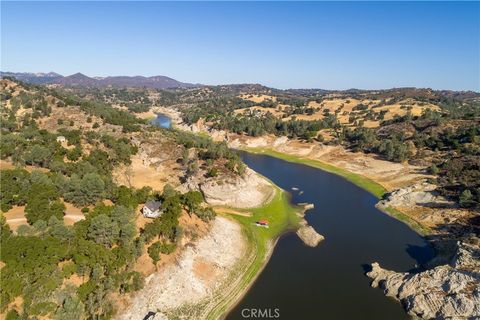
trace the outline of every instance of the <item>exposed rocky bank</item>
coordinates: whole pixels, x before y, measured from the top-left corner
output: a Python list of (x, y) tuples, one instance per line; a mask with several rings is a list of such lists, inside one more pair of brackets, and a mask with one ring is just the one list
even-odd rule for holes
[[(187, 246), (175, 263), (147, 277), (145, 287), (133, 298), (132, 305), (118, 316), (117, 319), (132, 320), (142, 320), (149, 312), (156, 313), (155, 319), (178, 318), (193, 319), (202, 317), (196, 313), (206, 309), (205, 305), (212, 301), (214, 297), (219, 295), (217, 291), (228, 281), (231, 273), (244, 254), (246, 249), (245, 239), (238, 224), (224, 217), (218, 217), (213, 221), (211, 231), (194, 245)], [(197, 304), (202, 304), (204, 308), (195, 308)]]
[(203, 194), (206, 202), (211, 205), (218, 206), (225, 206), (239, 208), (251, 208), (260, 206), (268, 202), (275, 193), (275, 190), (271, 183), (251, 169), (247, 168), (243, 176), (234, 175), (211, 178), (206, 180), (195, 177), (191, 177), (183, 186), (186, 190), (200, 190)]
[(436, 185), (425, 182), (421, 182), (410, 186), (395, 190), (389, 194), (388, 198), (379, 202), (384, 206), (400, 207), (405, 206), (423, 205), (424, 206), (435, 205), (436, 207), (443, 206), (453, 206), (454, 202), (450, 201), (435, 191)]
[(300, 225), (296, 232), (297, 236), (308, 246), (315, 247), (326, 238), (320, 234), (311, 226), (307, 222), (304, 217), (306, 210), (313, 209), (314, 205), (307, 203), (299, 203), (298, 205), (304, 208), (303, 212), (299, 212), (298, 214), (301, 218)]
[(456, 253), (450, 264), (438, 266), (432, 269), (417, 273), (400, 273), (384, 269), (376, 262), (372, 264), (372, 270), (366, 274), (373, 280), (372, 287), (379, 287), (383, 289), (385, 294), (400, 301), (410, 315), (426, 319), (480, 319), (480, 239), (472, 238), (469, 243), (459, 241)]
[(303, 242), (308, 246), (312, 247), (316, 247), (321, 241), (325, 239), (324, 236), (323, 236), (316, 232), (314, 228), (312, 226), (306, 225), (302, 225), (297, 231), (296, 233)]

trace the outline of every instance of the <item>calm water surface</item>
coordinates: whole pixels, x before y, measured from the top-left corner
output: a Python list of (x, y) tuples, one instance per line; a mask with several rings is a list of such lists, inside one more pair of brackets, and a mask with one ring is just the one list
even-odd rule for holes
[[(365, 275), (365, 269), (371, 263), (377, 260), (383, 267), (399, 271), (408, 271), (429, 260), (433, 255), (433, 251), (421, 237), (402, 223), (388, 216), (375, 208), (376, 198), (364, 190), (337, 176), (305, 165), (291, 163), (268, 156), (242, 153), (242, 158), (248, 166), (270, 179), (283, 189), (292, 192), (292, 203), (306, 202), (315, 204), (315, 209), (307, 211), (306, 219), (318, 232), (327, 238), (315, 248), (306, 247), (294, 233), (286, 234), (280, 239), (268, 264), (253, 286), (237, 307), (230, 312), (227, 319), (245, 319), (241, 313), (244, 308), (280, 308), (280, 319), (391, 319), (409, 319), (401, 305), (392, 299), (385, 297), (380, 289), (370, 288), (370, 281)], [(291, 190), (292, 186), (299, 188), (304, 194)]]
[(158, 113), (156, 118), (151, 121), (150, 123), (154, 125), (158, 126), (162, 128), (170, 128), (171, 126), (171, 118), (166, 115)]

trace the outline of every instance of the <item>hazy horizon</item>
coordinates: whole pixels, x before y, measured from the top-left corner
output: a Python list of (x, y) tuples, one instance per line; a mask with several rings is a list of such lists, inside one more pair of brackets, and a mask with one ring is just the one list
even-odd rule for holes
[[(262, 85), (269, 88), (281, 90), (318, 90), (337, 91), (360, 90), (380, 90), (401, 89), (406, 88), (427, 89), (431, 89), (437, 91), (471, 91), (476, 93), (480, 93), (480, 90), (455, 90), (446, 88), (442, 89), (440, 88), (418, 87), (411, 86), (376, 88), (372, 88), (368, 89), (362, 88), (340, 88), (342, 89), (334, 88), (308, 87), (302, 87), (280, 88), (265, 85), (265, 84), (253, 82), (245, 83), (223, 83), (219, 84), (197, 83), (193, 83), (186, 80), (181, 80), (174, 78), (172, 79), (185, 83), (189, 83), (197, 85), (210, 86), (234, 85), (255, 84)], [(154, 75), (142, 75), (138, 74), (130, 75), (119, 75), (121, 74), (102, 76), (92, 75), (88, 75), (82, 72), (77, 72), (70, 74), (63, 74), (53, 71), (22, 71), (0, 70), (0, 72), (40, 74), (56, 73), (62, 76), (68, 76), (80, 73), (91, 78), (99, 78), (114, 77), (123, 76), (134, 77), (138, 76), (142, 77), (146, 77), (163, 76), (171, 78), (171, 76), (158, 74)]]
[(133, 3), (129, 2), (2, 2), (2, 37), (1, 62), (3, 71), (18, 72), (56, 72), (65, 76), (80, 72), (91, 77), (120, 76), (149, 76), (162, 75), (184, 82), (211, 85), (257, 83), (274, 88), (346, 90), (352, 88), (368, 90), (406, 87), (431, 88), (435, 90), (480, 91), (480, 4), (476, 2), (334, 2), (261, 2), (226, 3), (222, 2), (182, 2), (178, 3), (152, 2)]

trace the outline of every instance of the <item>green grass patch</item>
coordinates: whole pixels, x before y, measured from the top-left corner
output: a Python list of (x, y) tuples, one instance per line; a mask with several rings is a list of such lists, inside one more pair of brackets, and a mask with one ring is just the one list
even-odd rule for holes
[[(276, 186), (275, 194), (270, 202), (260, 207), (251, 209), (235, 209), (238, 211), (243, 211), (252, 213), (251, 217), (235, 215), (233, 217), (244, 225), (256, 231), (255, 234), (260, 240), (269, 240), (274, 239), (287, 229), (297, 228), (300, 218), (296, 213), (301, 209), (299, 207), (295, 207), (290, 204), (289, 198), (287, 193)], [(269, 228), (255, 226), (255, 222), (263, 219), (268, 220), (269, 224)]]
[(246, 148), (245, 151), (254, 153), (263, 154), (279, 158), (289, 162), (304, 164), (313, 167), (318, 168), (323, 170), (343, 177), (349, 181), (371, 193), (378, 198), (381, 199), (387, 191), (383, 186), (368, 178), (359, 174), (353, 173), (348, 171), (323, 162), (322, 161), (309, 159), (298, 156), (291, 155), (264, 148)]
[[(256, 277), (265, 265), (269, 249), (282, 233), (288, 230), (292, 230), (297, 228), (301, 219), (298, 213), (302, 208), (291, 206), (288, 194), (280, 188), (276, 187), (275, 194), (272, 200), (268, 203), (260, 207), (252, 209), (234, 209), (237, 211), (243, 211), (253, 213), (251, 217), (229, 214), (225, 215), (234, 219), (240, 223), (244, 232), (247, 242), (248, 248), (248, 252), (255, 252), (253, 260), (248, 266), (240, 266), (248, 269), (242, 273), (240, 283), (234, 293), (223, 299), (208, 315), (207, 319), (216, 319), (221, 317), (238, 298), (239, 294), (243, 293), (253, 282)], [(263, 219), (268, 220), (269, 224), (269, 228), (257, 226), (255, 222)]]
[[(257, 256), (253, 265), (251, 265), (253, 276), (263, 264), (268, 247), (275, 240), (283, 233), (288, 230), (292, 230), (297, 228), (301, 219), (297, 213), (302, 210), (298, 207), (295, 207), (290, 204), (288, 194), (280, 188), (276, 187), (275, 194), (272, 200), (268, 203), (260, 207), (252, 209), (245, 209), (244, 212), (251, 212), (253, 216), (228, 215), (240, 223), (245, 231), (248, 242), (253, 245), (257, 252)], [(269, 224), (268, 228), (257, 226), (256, 222), (263, 219), (268, 220)]]
[(414, 230), (421, 235), (424, 236), (431, 234), (432, 231), (429, 228), (422, 225), (408, 216), (396, 209), (391, 207), (386, 207), (388, 208), (382, 208), (380, 209), (396, 219), (401, 221), (406, 224), (412, 229)]

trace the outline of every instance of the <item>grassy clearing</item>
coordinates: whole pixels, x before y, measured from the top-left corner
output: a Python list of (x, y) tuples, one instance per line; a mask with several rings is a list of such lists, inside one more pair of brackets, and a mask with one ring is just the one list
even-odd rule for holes
[[(223, 298), (209, 313), (207, 319), (216, 319), (225, 314), (253, 283), (267, 262), (272, 249), (275, 242), (282, 233), (288, 230), (296, 228), (300, 222), (300, 218), (297, 213), (301, 209), (292, 206), (289, 201), (288, 194), (284, 191), (277, 187), (275, 195), (270, 202), (260, 207), (252, 209), (234, 209), (237, 211), (243, 211), (252, 213), (251, 217), (231, 214), (227, 215), (241, 224), (246, 238), (248, 247), (246, 252), (255, 252), (249, 258), (248, 263), (239, 265), (241, 278), (237, 283), (234, 290), (228, 296)], [(269, 222), (269, 228), (255, 226), (255, 222), (262, 219), (267, 219)]]
[[(270, 202), (258, 208), (248, 209), (244, 210), (253, 213), (250, 217), (235, 215), (234, 218), (242, 224), (245, 228), (254, 230), (253, 231), (256, 241), (262, 243), (275, 239), (286, 230), (295, 228), (298, 224), (300, 220), (299, 216), (296, 214), (300, 209), (292, 206), (289, 201), (287, 193), (277, 187), (275, 191), (275, 195)], [(255, 222), (260, 220), (265, 219), (269, 221), (269, 228), (265, 228), (256, 226)]]
[(349, 181), (371, 193), (380, 200), (387, 191), (383, 186), (376, 182), (359, 174), (353, 173), (348, 171), (323, 162), (318, 160), (314, 160), (292, 155), (287, 154), (276, 151), (270, 149), (262, 148), (246, 148), (245, 151), (255, 153), (268, 155), (282, 159), (291, 162), (304, 164), (313, 167), (318, 168), (323, 170), (343, 177)]

